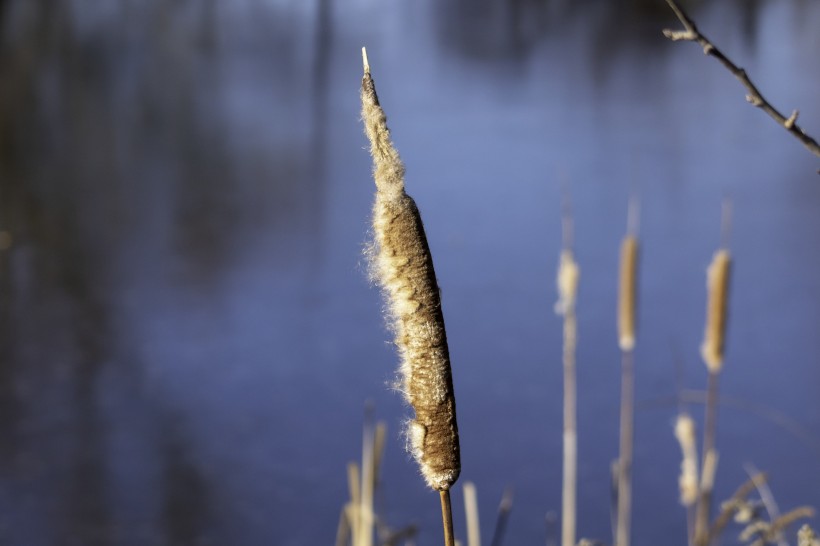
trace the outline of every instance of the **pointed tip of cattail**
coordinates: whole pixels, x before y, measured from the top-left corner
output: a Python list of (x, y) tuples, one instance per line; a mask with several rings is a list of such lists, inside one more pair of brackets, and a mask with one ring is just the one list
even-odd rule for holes
[(370, 67), (367, 55), (366, 47), (362, 47), (362, 57), (364, 73), (367, 75), (370, 74)]

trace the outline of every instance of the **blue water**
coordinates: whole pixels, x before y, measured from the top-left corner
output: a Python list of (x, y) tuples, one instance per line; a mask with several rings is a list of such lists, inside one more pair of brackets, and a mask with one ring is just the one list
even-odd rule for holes
[[(659, 30), (676, 24), (662, 1), (295, 1), (60, 3), (0, 0), (0, 397), (0, 542), (7, 544), (165, 544), (310, 545), (331, 543), (347, 492), (345, 464), (359, 457), (365, 401), (389, 427), (380, 496), (380, 512), (391, 527), (418, 524), (417, 544), (440, 544), (439, 507), (404, 450), (399, 431), (408, 411), (391, 388), (397, 362), (363, 255), (374, 186), (359, 117), (360, 46), (367, 45), (376, 85), (407, 170), (407, 187), (422, 212), (439, 279), (453, 365), (465, 479), (477, 483), (485, 543), (492, 533), (497, 503), (506, 484), (516, 491), (506, 544), (542, 544), (549, 533), (544, 514), (560, 509), (561, 441), (561, 321), (553, 312), (562, 194), (570, 194), (581, 279), (579, 298), (579, 536), (610, 540), (609, 464), (617, 456), (619, 367), (614, 321), (617, 257), (631, 191), (641, 193), (641, 248), (633, 544), (685, 544), (685, 516), (677, 501), (678, 447), (671, 433), (679, 388), (704, 389), (706, 371), (698, 356), (705, 310), (705, 269), (720, 239), (720, 202), (728, 195), (734, 204), (730, 244), (735, 259), (727, 360), (721, 380), (717, 498), (725, 498), (745, 479), (744, 462), (766, 470), (780, 509), (820, 503), (820, 416), (817, 324), (820, 320), (820, 162), (776, 124), (744, 102), (741, 85), (694, 44), (667, 42)], [(820, 3), (803, 0), (689, 3), (703, 31), (748, 70), (773, 103), (788, 112), (797, 107), (805, 130), (820, 135)], [(460, 484), (453, 490), (457, 535), (465, 538)]]

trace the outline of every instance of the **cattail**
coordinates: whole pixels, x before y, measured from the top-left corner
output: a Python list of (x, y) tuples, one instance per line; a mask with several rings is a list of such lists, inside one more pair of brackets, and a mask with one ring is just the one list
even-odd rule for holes
[(694, 420), (687, 414), (681, 412), (676, 421), (674, 432), (680, 446), (682, 454), (681, 473), (679, 479), (680, 501), (683, 506), (690, 507), (697, 501), (699, 488), (698, 479), (698, 458), (696, 444), (696, 433)]
[(622, 367), (619, 447), (617, 497), (617, 515), (615, 533), (615, 546), (629, 546), (631, 539), (631, 530), (632, 485), (631, 480), (633, 452), (634, 412), (634, 351), (636, 336), (636, 302), (638, 245), (635, 229), (637, 209), (636, 198), (630, 202), (629, 231), (621, 243), (617, 323), (619, 347), (622, 353)]
[(636, 292), (638, 245), (637, 238), (633, 235), (628, 235), (624, 238), (621, 246), (618, 309), (618, 319), (617, 323), (620, 349), (624, 351), (630, 351), (634, 349), (636, 336)]
[[(561, 542), (562, 546), (575, 546), (576, 528), (577, 466), (577, 395), (575, 360), (575, 351), (577, 343), (577, 323), (575, 313), (575, 307), (580, 270), (574, 259), (572, 251), (567, 247), (561, 251), (556, 283), (559, 296), (555, 309), (557, 313), (564, 317), (563, 346), (564, 390), (562, 497), (562, 509)], [(565, 218), (565, 229), (569, 231), (571, 223)]]
[(414, 201), (404, 191), (404, 167), (390, 137), (385, 114), (380, 105), (363, 49), (364, 71), (361, 93), (363, 120), (373, 159), (373, 174), (377, 190), (373, 210), (373, 229), (375, 240), (373, 259), (374, 274), (385, 293), (396, 344), (401, 358), (401, 389), (416, 414), (408, 426), (409, 445), (427, 483), (433, 489), (446, 492), (458, 478), (460, 471), (460, 456), (454, 394), (446, 335), (438, 288), (432, 260), (419, 212)]
[(708, 293), (707, 314), (704, 340), (701, 349), (702, 358), (711, 374), (720, 372), (723, 362), (726, 324), (727, 320), (727, 306), (731, 260), (728, 250), (720, 249), (715, 254), (712, 262), (707, 271), (707, 285)]

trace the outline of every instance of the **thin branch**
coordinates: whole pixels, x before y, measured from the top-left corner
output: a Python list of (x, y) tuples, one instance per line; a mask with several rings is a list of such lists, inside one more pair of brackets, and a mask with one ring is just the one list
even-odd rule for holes
[(801, 142), (811, 152), (816, 156), (820, 157), (820, 144), (797, 124), (799, 110), (794, 110), (788, 117), (784, 115), (766, 100), (758, 88), (750, 79), (744, 69), (739, 67), (727, 57), (707, 38), (699, 31), (696, 25), (692, 20), (682, 9), (675, 0), (666, 0), (683, 26), (683, 30), (664, 29), (662, 34), (673, 41), (689, 41), (698, 43), (703, 49), (704, 54), (714, 57), (741, 82), (748, 92), (745, 99), (752, 105), (758, 107)]

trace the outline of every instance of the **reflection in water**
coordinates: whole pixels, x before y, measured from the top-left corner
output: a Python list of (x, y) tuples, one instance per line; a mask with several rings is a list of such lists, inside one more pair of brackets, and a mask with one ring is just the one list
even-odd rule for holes
[(207, 530), (214, 516), (211, 509), (210, 489), (203, 475), (196, 467), (188, 441), (174, 425), (164, 422), (162, 427), (164, 431), (162, 442), (162, 456), (164, 471), (161, 476), (161, 483), (164, 490), (161, 521), (165, 536), (164, 544), (173, 545), (207, 546), (215, 543), (208, 537)]
[(534, 0), (481, 0), (477, 1), (465, 0), (447, 0), (431, 12), (433, 22), (438, 28), (442, 46), (466, 57), (481, 60), (521, 59), (526, 56), (544, 35), (548, 28), (549, 16), (549, 2)]
[[(399, 405), (385, 388), (394, 361), (378, 316), (378, 299), (357, 268), (372, 192), (358, 115), (359, 47), (366, 43), (382, 58), (391, 116), (441, 269), (454, 353), (468, 371), (458, 376), (466, 457), (488, 503), (510, 481), (517, 487), (517, 510), (509, 529), (511, 542), (536, 543), (543, 539), (543, 513), (557, 504), (553, 476), (560, 434), (552, 387), (560, 379), (545, 354), (558, 354), (548, 296), (557, 193), (553, 185), (557, 163), (569, 169), (578, 206), (578, 247), (586, 262), (585, 301), (605, 302), (610, 292), (608, 234), (623, 224), (615, 203), (626, 202), (625, 172), (646, 172), (647, 253), (656, 257), (647, 276), (646, 329), (656, 328), (639, 388), (674, 389), (664, 364), (670, 330), (688, 347), (699, 334), (701, 277), (688, 289), (689, 276), (700, 275), (715, 224), (702, 210), (740, 179), (738, 219), (755, 218), (737, 229), (738, 289), (751, 301), (736, 320), (737, 358), (749, 364), (740, 385), (753, 390), (789, 375), (761, 380), (757, 352), (796, 363), (798, 376), (811, 374), (808, 326), (816, 324), (818, 289), (805, 249), (815, 247), (817, 187), (800, 179), (805, 165), (755, 124), (758, 112), (723, 108), (725, 96), (698, 83), (711, 67), (693, 53), (674, 55), (658, 29), (676, 23), (664, 4), (653, 0), (453, 0), (407, 3), (284, 2), (280, 0), (143, 2), (91, 4), (0, 0), (0, 408), (0, 542), (12, 544), (321, 544), (331, 540), (344, 490), (344, 463), (357, 449), (358, 407), (370, 395), (392, 401), (390, 422), (398, 422)], [(605, 343), (582, 346), (586, 395), (581, 420), (595, 434), (581, 438), (585, 535), (606, 536), (607, 507), (601, 500), (613, 444), (606, 416), (616, 402)], [(670, 432), (667, 445), (658, 433), (638, 439), (637, 462), (656, 457), (635, 484), (638, 509), (663, 512), (637, 529), (636, 542), (654, 543), (680, 525), (674, 491), (677, 456)], [(808, 44), (818, 4), (799, 0), (778, 5), (789, 17), (768, 19), (763, 0), (718, 5), (695, 0), (686, 4), (696, 18), (736, 21), (753, 55), (758, 35), (789, 35)], [(389, 521), (419, 521), (421, 544), (437, 540), (438, 519), (393, 436), (385, 460), (384, 501)], [(785, 498), (806, 502), (790, 452), (763, 449), (758, 467), (778, 467)], [(742, 417), (726, 426), (725, 461), (739, 460), (750, 445)], [(781, 402), (815, 424), (820, 418), (813, 392), (783, 383), (795, 395)], [(792, 347), (763, 343), (767, 312), (778, 306), (798, 314), (777, 313)], [(611, 317), (584, 304), (584, 339), (607, 339)], [(779, 273), (795, 286), (767, 299), (756, 294)], [(639, 416), (639, 430), (670, 431), (666, 415)], [(795, 88), (813, 90), (818, 77), (809, 70), (794, 70)], [(641, 156), (641, 169), (628, 170), (630, 146)], [(781, 261), (756, 262), (761, 244)], [(768, 165), (777, 166), (778, 186), (768, 184)], [(704, 130), (704, 118), (719, 118), (718, 130)], [(512, 462), (510, 475), (498, 475), (499, 461)], [(731, 471), (720, 487), (736, 486)], [(447, 85), (444, 98), (429, 91)], [(818, 116), (806, 109), (807, 127)]]

